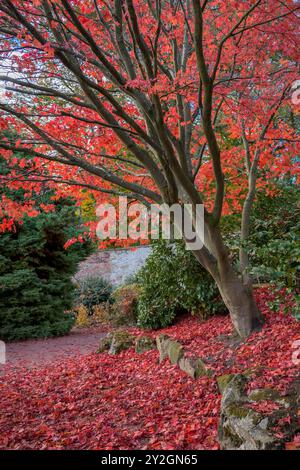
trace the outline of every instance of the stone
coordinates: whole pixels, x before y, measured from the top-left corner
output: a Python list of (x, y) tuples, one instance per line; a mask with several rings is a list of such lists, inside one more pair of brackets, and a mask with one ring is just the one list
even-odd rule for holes
[(243, 401), (245, 397), (245, 390), (246, 384), (248, 379), (242, 374), (235, 374), (227, 384), (223, 390), (222, 396), (221, 405), (224, 408), (232, 403)]
[(280, 446), (276, 441), (276, 437), (271, 435), (268, 431), (269, 418), (258, 413), (244, 406), (240, 403), (236, 403), (228, 406), (224, 409), (222, 409), (221, 418), (221, 424), (219, 427), (218, 434), (220, 445), (223, 450), (263, 450), (279, 448)]
[(184, 353), (182, 345), (177, 341), (169, 340), (167, 347), (168, 354), (171, 364), (178, 364), (179, 360), (183, 357)]
[(225, 374), (221, 376), (218, 376), (216, 380), (217, 380), (218, 387), (221, 394), (223, 394), (224, 391), (227, 386), (231, 380), (234, 376), (234, 374)]
[(102, 353), (105, 351), (109, 350), (111, 343), (112, 339), (112, 335), (113, 334), (109, 333), (108, 334), (104, 336), (104, 337), (100, 339), (98, 350), (97, 349), (96, 353)]
[(193, 378), (196, 378), (196, 370), (197, 366), (196, 365), (196, 361), (192, 358), (183, 357), (179, 360), (178, 364), (179, 368)]
[(192, 358), (183, 356), (179, 361), (178, 364), (179, 368), (190, 376), (195, 379), (204, 376), (209, 376), (210, 372), (206, 367), (203, 361), (199, 358)]
[(248, 399), (251, 401), (258, 402), (266, 400), (270, 400), (275, 401), (281, 400), (281, 396), (279, 392), (276, 390), (268, 388), (264, 389), (254, 390), (249, 394)]
[(165, 335), (158, 335), (156, 339), (157, 348), (159, 352), (159, 362), (162, 362), (164, 359), (169, 358), (172, 364), (177, 364), (180, 359), (182, 358), (184, 353), (182, 345), (178, 341), (172, 340), (169, 336)]
[[(247, 378), (242, 374), (233, 375), (229, 380), (229, 376), (220, 376), (218, 379), (219, 388), (223, 389), (221, 404), (221, 415), (218, 430), (218, 438), (222, 450), (272, 450), (283, 449), (286, 442), (294, 436), (299, 430), (299, 425), (296, 415), (296, 411), (298, 408), (298, 396), (297, 392), (292, 390), (288, 396), (282, 397), (279, 392), (270, 388), (255, 390), (247, 395), (245, 389)], [(271, 401), (279, 405), (279, 408), (266, 415), (251, 408), (253, 404), (266, 400)]]
[(122, 351), (134, 346), (135, 338), (129, 333), (125, 330), (118, 330), (112, 334), (112, 338), (109, 350), (109, 353), (114, 355), (118, 354)]
[(149, 350), (155, 349), (156, 345), (155, 341), (152, 337), (146, 336), (141, 336), (135, 339), (135, 352), (139, 354)]
[(178, 341), (172, 340), (169, 336), (165, 335), (159, 335), (156, 339), (157, 348), (159, 352), (159, 360), (161, 363), (164, 359), (168, 358), (173, 365), (177, 364), (181, 370), (185, 372), (193, 378), (197, 378), (203, 376), (210, 376), (212, 371), (209, 371), (203, 361), (199, 358), (193, 358), (185, 356), (183, 347)]
[(168, 336), (163, 334), (156, 337), (156, 342), (157, 348), (159, 352), (159, 362), (161, 362), (168, 357), (168, 349), (169, 341), (171, 341), (170, 337), (168, 337)]
[(105, 351), (109, 351), (110, 354), (117, 354), (123, 350), (127, 349), (133, 346), (135, 338), (125, 330), (118, 330), (112, 333), (108, 333), (105, 337), (101, 338), (97, 352), (98, 353), (102, 353)]

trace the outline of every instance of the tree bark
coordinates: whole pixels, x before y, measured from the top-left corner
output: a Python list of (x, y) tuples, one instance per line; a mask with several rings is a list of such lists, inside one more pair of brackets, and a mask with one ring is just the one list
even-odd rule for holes
[(252, 288), (243, 284), (242, 280), (238, 276), (231, 268), (225, 276), (221, 276), (217, 283), (222, 298), (229, 311), (232, 322), (237, 333), (243, 338), (247, 337), (254, 331), (260, 329), (263, 323), (263, 317), (259, 311), (254, 297)]
[(218, 228), (214, 228), (211, 237), (212, 244), (208, 250), (205, 246), (200, 250), (194, 251), (194, 254), (200, 263), (213, 277), (218, 287), (221, 296), (228, 310), (234, 327), (237, 333), (240, 337), (245, 338), (250, 335), (253, 331), (258, 330), (262, 327), (264, 321), (263, 317), (258, 308), (254, 297), (251, 283), (244, 284), (242, 278), (235, 271), (230, 261), (229, 253), (223, 242)]

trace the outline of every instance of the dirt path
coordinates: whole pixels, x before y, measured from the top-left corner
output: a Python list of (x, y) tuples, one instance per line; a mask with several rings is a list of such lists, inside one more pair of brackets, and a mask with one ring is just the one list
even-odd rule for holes
[(74, 330), (67, 336), (55, 338), (22, 341), (6, 344), (6, 365), (0, 364), (0, 373), (11, 368), (25, 367), (29, 368), (46, 366), (47, 364), (52, 363), (63, 358), (68, 358), (76, 356), (83, 355), (95, 352), (99, 343), (99, 339), (105, 335), (104, 329), (96, 329)]

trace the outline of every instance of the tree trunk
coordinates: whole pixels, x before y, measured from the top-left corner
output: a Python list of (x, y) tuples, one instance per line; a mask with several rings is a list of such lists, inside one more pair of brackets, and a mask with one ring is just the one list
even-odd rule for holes
[(252, 332), (260, 329), (263, 323), (263, 317), (259, 311), (254, 297), (252, 288), (243, 284), (243, 283), (236, 273), (235, 274), (232, 268), (226, 275), (221, 277), (216, 281), (223, 300), (229, 311), (232, 322), (237, 333), (243, 338), (247, 337)]
[(223, 244), (220, 233), (218, 229), (214, 229), (211, 233), (213, 243), (212, 250), (208, 250), (204, 247), (200, 250), (193, 252), (200, 263), (213, 277), (218, 287), (221, 296), (230, 313), (231, 320), (237, 333), (240, 337), (245, 338), (250, 335), (253, 331), (260, 329), (263, 323), (263, 317), (259, 311), (253, 293), (252, 284), (245, 285), (242, 280), (234, 270), (231, 264), (228, 250)]
[[(249, 238), (250, 230), (250, 220), (251, 212), (255, 196), (256, 190), (257, 170), (260, 154), (259, 150), (256, 150), (252, 165), (248, 164), (247, 166), (248, 170), (248, 192), (246, 198), (244, 202), (242, 213), (241, 230), (241, 240), (243, 244), (247, 242)], [(249, 267), (249, 257), (245, 246), (240, 247), (240, 262), (241, 272), (244, 284), (251, 285), (252, 281), (250, 276), (247, 271)]]

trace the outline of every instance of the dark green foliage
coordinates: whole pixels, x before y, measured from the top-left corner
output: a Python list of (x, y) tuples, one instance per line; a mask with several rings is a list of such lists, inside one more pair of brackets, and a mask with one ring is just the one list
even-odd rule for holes
[[(300, 305), (300, 298), (299, 293), (300, 281), (300, 189), (290, 179), (277, 182), (277, 193), (273, 196), (269, 196), (264, 193), (259, 193), (254, 205), (251, 220), (250, 237), (245, 247), (248, 252), (250, 260), (250, 272), (255, 283), (271, 283), (278, 292), (278, 299), (270, 306), (277, 311), (284, 302), (287, 295), (292, 296), (294, 300), (294, 314), (299, 317)], [(231, 215), (224, 218), (223, 224), (228, 233), (227, 242), (235, 254), (236, 263), (238, 266), (238, 251), (240, 246), (239, 229), (240, 220)], [(287, 302), (285, 309), (291, 313), (291, 305)]]
[[(281, 183), (278, 194), (273, 198), (264, 196), (258, 198), (253, 215), (253, 228), (249, 246), (249, 249), (252, 260), (252, 267), (251, 271), (254, 277), (259, 281), (263, 280), (275, 284), (278, 292), (278, 302), (271, 306), (275, 311), (278, 304), (284, 305), (286, 296), (292, 296), (294, 303), (294, 308), (292, 311), (300, 320), (300, 296), (299, 294), (300, 284), (300, 189), (296, 185), (284, 182), (286, 184)], [(286, 305), (286, 311), (291, 312), (291, 305)]]
[(279, 282), (286, 287), (299, 286), (300, 276), (300, 189), (292, 184), (279, 187), (280, 190), (276, 196), (272, 197), (261, 195), (258, 199), (253, 212), (252, 223), (253, 227), (251, 235), (249, 251), (253, 261), (253, 266), (257, 266), (253, 273), (260, 277)]
[(86, 243), (76, 243), (66, 250), (64, 246), (67, 240), (78, 233), (78, 227), (73, 224), (78, 221), (74, 208), (69, 201), (61, 201), (57, 205), (57, 211), (53, 213), (42, 213), (35, 218), (24, 217), (22, 225), (17, 225), (15, 232), (4, 233), (0, 237), (0, 338), (6, 340), (13, 340), (62, 335), (68, 333), (74, 322), (73, 315), (64, 312), (72, 307), (73, 289), (72, 277), (76, 270), (78, 262), (90, 252), (90, 245)]
[(142, 287), (138, 302), (138, 325), (144, 328), (158, 328), (165, 327), (171, 324), (178, 312), (189, 312), (193, 313), (200, 312), (205, 316), (221, 311), (227, 311), (218, 294), (218, 290), (212, 278), (199, 264), (190, 251), (186, 250), (182, 242), (169, 243), (161, 241), (153, 246), (152, 252), (147, 259), (146, 263), (137, 276), (137, 282)]
[(80, 282), (77, 287), (75, 292), (74, 299), (75, 305), (84, 305), (88, 310), (89, 314), (93, 314), (93, 307), (102, 303), (105, 302), (111, 301), (112, 286), (109, 282), (102, 278), (88, 278)]
[[(278, 186), (276, 195), (270, 197), (264, 193), (259, 194), (254, 206), (251, 219), (251, 225), (249, 241), (245, 246), (250, 257), (251, 265), (251, 272), (254, 278), (258, 282), (273, 282), (283, 287), (300, 287), (300, 188), (290, 182), (281, 182)], [(233, 220), (233, 216), (229, 216), (224, 219), (228, 227), (228, 236), (227, 241), (231, 248), (235, 249), (237, 261), (238, 250), (240, 245), (238, 229), (232, 227), (238, 227), (239, 221), (235, 224)]]

